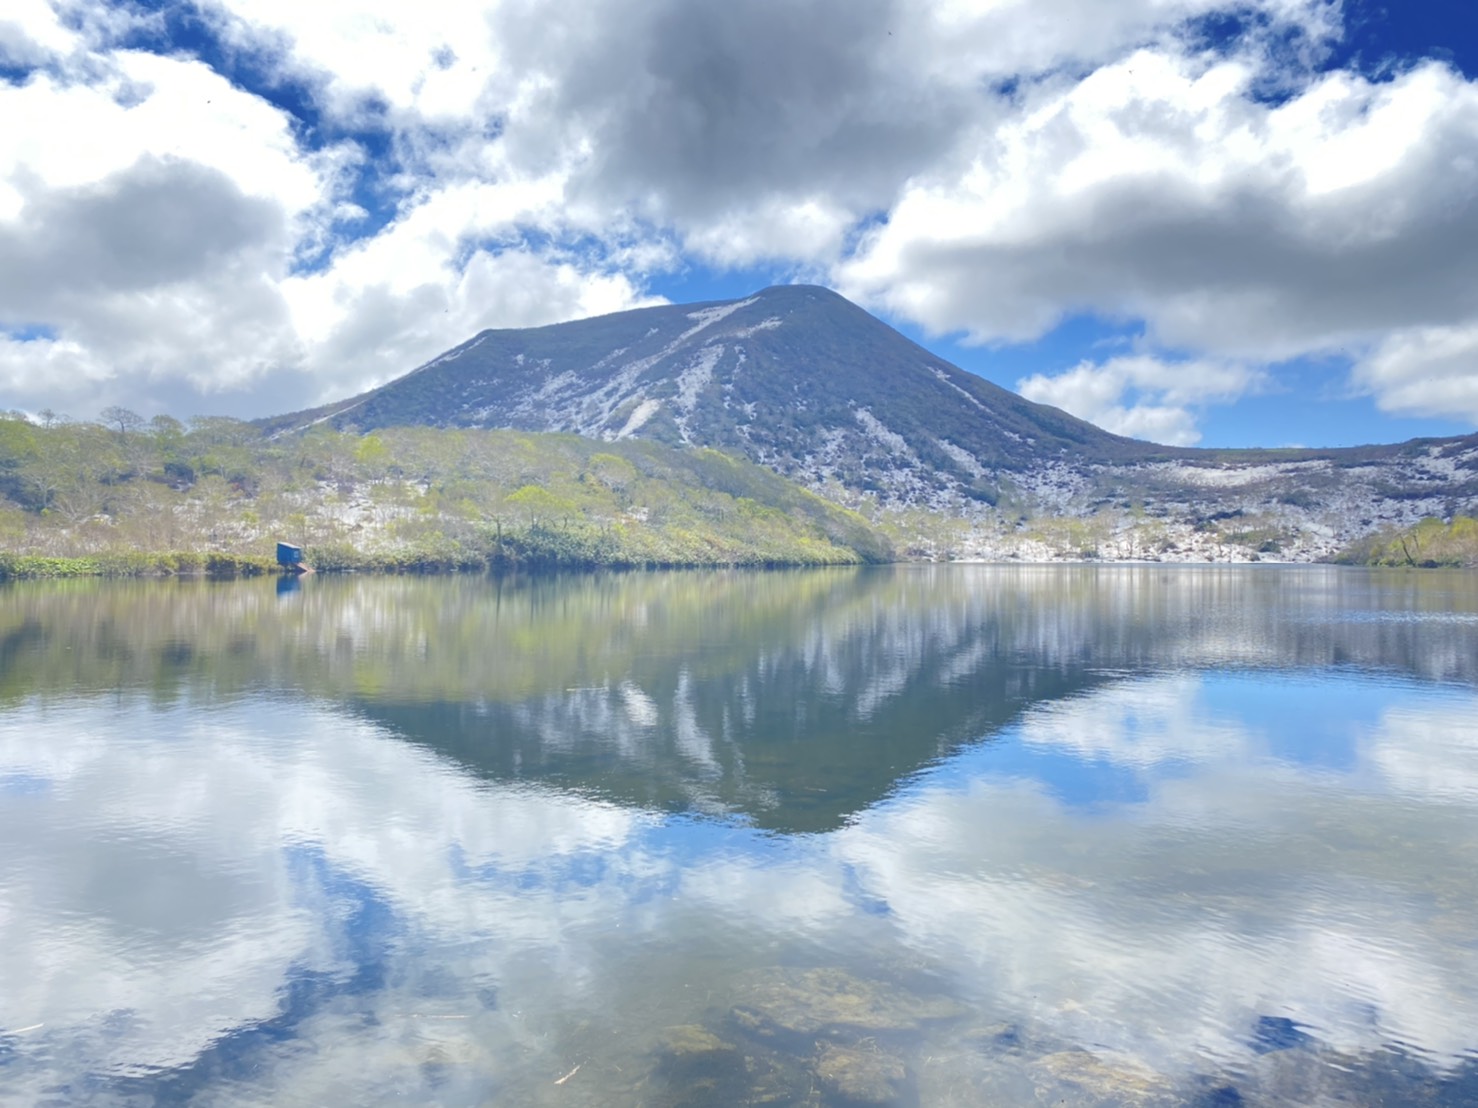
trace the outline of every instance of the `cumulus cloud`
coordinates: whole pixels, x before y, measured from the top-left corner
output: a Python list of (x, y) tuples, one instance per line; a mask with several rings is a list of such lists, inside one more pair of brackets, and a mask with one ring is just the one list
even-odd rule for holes
[(1478, 229), (1478, 165), (1469, 154), (1478, 135), (1478, 89), (1439, 64), (1424, 65), (1383, 84), (1336, 72), (1281, 105), (1257, 102), (1248, 95), (1256, 71), (1244, 60), (1215, 61), (1145, 49), (1064, 87), (1045, 87), (1030, 94), (1020, 114), (978, 136), (977, 155), (957, 171), (912, 182), (887, 220), (839, 271), (845, 289), (918, 319), (937, 331), (964, 330), (979, 341), (1034, 339), (1072, 310), (1145, 320), (1154, 341), (1222, 355), (1276, 359), (1345, 346), (1414, 320), (1451, 318), (1471, 310), (1478, 295), (1478, 260), (1467, 246)]
[(0, 62), (17, 67), (37, 65), (70, 46), (72, 37), (62, 27), (55, 11), (43, 0), (17, 0), (5, 18), (0, 18)]
[(81, 62), (86, 65), (85, 53), (91, 46), (117, 38), (132, 28), (150, 22), (151, 16), (137, 7), (118, 5), (100, 5), (84, 0), (10, 0), (0, 21), (0, 65), (20, 68)]
[(1125, 355), (1100, 363), (1085, 361), (1059, 374), (1036, 374), (1018, 381), (1017, 389), (1025, 398), (1060, 408), (1115, 433), (1172, 445), (1192, 445), (1201, 437), (1196, 425), (1199, 408), (1212, 403), (1230, 401), (1260, 386), (1262, 374), (1246, 366), (1209, 362), (1168, 362), (1149, 355)]
[(318, 108), (343, 120), (360, 120), (379, 109), (404, 126), (436, 121), (461, 129), (481, 126), (477, 113), (487, 91), (507, 88), (504, 81), (516, 81), (519, 68), (489, 31), (489, 14), (498, 4), (467, 5), (456, 0), (426, 0), (411, 7), (393, 0), (358, 0), (349, 4), (306, 5), (290, 0), (205, 0), (199, 6), (233, 49), (264, 54), (278, 71), (310, 81), (319, 91)]
[(102, 293), (125, 293), (179, 283), (230, 264), (231, 257), (255, 248), (278, 254), (285, 243), (285, 213), (270, 202), (245, 196), (226, 175), (197, 163), (148, 157), (90, 187), (49, 190), (26, 203), (26, 219), (0, 229), (0, 301), (18, 318), (45, 313), (51, 300), (62, 294), (81, 300)]
[(1401, 414), (1450, 417), (1457, 414), (1478, 424), (1478, 318), (1471, 323), (1399, 330), (1385, 338), (1355, 364), (1354, 382), (1358, 388), (1375, 396), (1379, 406), (1386, 411)]
[(571, 184), (577, 194), (639, 204), (648, 217), (694, 228), (731, 212), (817, 201), (855, 211), (886, 202), (910, 168), (940, 155), (966, 117), (968, 100), (916, 70), (903, 46), (890, 43), (888, 28), (908, 21), (890, 0), (813, 0), (799, 4), (773, 0), (748, 5), (690, 4), (663, 0), (635, 5), (600, 5), (593, 13), (569, 8), (552, 29), (547, 5), (514, 4), (498, 13), (499, 32), (550, 79), (510, 122), (510, 140), (521, 155), (532, 155), (550, 121), (563, 120), (563, 129), (590, 143)]
[[(109, 403), (188, 414), (222, 407), (252, 416), (345, 395), (400, 374), (485, 326), (545, 323), (648, 303), (629, 275), (579, 245), (560, 209), (560, 181), (513, 174), (498, 158), (447, 181), (429, 177), (393, 202), (389, 218), (364, 235), (352, 229), (365, 216), (358, 188), (398, 189), (359, 138), (315, 141), (289, 113), (190, 57), (98, 48), (80, 72), (60, 64), (0, 88), (0, 114), (16, 122), (0, 138), (0, 385), (12, 405), (90, 413)], [(628, 267), (642, 251), (613, 234)], [(56, 133), (91, 136), (86, 142), (55, 142)]]
[[(282, 0), (200, 0), (190, 6), (216, 69), (180, 50), (140, 48), (167, 25), (163, 12), (23, 0), (0, 21), (0, 59), (21, 76), (0, 87), (0, 238), (32, 237), (36, 219), (107, 191), (151, 159), (178, 167), (140, 212), (161, 211), (191, 164), (224, 176), (182, 210), (178, 239), (232, 188), (233, 214), (198, 243), (197, 264), (219, 234), (257, 219), (225, 267), (179, 278), (144, 319), (153, 342), (127, 337), (125, 290), (79, 285), (49, 300), (44, 283), (5, 305), (11, 344), (0, 359), (7, 403), (38, 407), (68, 394), (42, 367), (76, 363), (92, 385), (164, 399), (231, 388), (245, 411), (282, 407), (264, 388), (293, 373), (303, 403), (349, 393), (398, 374), (485, 326), (539, 323), (646, 302), (653, 275), (690, 265), (775, 267), (831, 280), (846, 294), (930, 330), (987, 342), (1031, 341), (1076, 312), (1144, 323), (1146, 358), (1174, 349), (1222, 374), (1316, 352), (1353, 357), (1357, 382), (1391, 412), (1473, 410), (1471, 373), (1450, 359), (1434, 392), (1423, 335), (1478, 326), (1478, 161), (1478, 88), (1450, 69), (1428, 62), (1375, 79), (1318, 66), (1341, 30), (1339, 5), (1321, 0), (1153, 0), (903, 4), (897, 0), (712, 3), (598, 0), (572, 7), (508, 0), (475, 8), (445, 0), (314, 5)], [(1083, 365), (1031, 387), (1120, 431), (1178, 442), (1194, 441), (1197, 405), (1233, 401), (1240, 391), (1220, 385), (1177, 399), (1135, 379), (1109, 397), (1123, 371)], [(1229, 42), (1204, 35), (1201, 19), (1230, 16), (1244, 29)], [(59, 239), (43, 270), (77, 258), (77, 234)]]
[[(6, 341), (0, 356), (0, 378), (22, 395), (39, 384), (45, 397), (65, 399), (57, 384), (93, 387), (121, 371), (144, 378), (161, 371), (209, 388), (253, 376), (264, 360), (291, 360), (295, 350), (281, 293), (272, 280), (290, 244), (286, 213), (273, 201), (246, 195), (222, 172), (194, 162), (150, 157), (93, 185), (35, 191), (23, 208), (23, 218), (0, 228), (0, 325), (20, 329), (39, 321), (58, 336)], [(76, 370), (81, 380), (63, 373), (60, 379), (36, 372), (41, 367)]]

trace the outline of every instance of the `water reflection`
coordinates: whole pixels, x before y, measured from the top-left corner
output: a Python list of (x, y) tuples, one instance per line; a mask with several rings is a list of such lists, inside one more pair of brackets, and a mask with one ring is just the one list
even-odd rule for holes
[(91, 689), (147, 688), (161, 705), (184, 695), (228, 698), (281, 689), (343, 704), (496, 780), (535, 777), (598, 792), (618, 802), (711, 813), (735, 812), (777, 831), (829, 830), (882, 797), (900, 777), (1014, 719), (1025, 705), (1093, 688), (1121, 674), (1169, 669), (1334, 666), (1478, 682), (1478, 586), (1470, 575), (1369, 574), (1325, 569), (1290, 570), (1027, 567), (914, 568), (871, 572), (649, 574), (528, 582), (314, 579), (291, 604), (278, 604), (264, 586), (66, 585), (0, 593), (0, 697), (70, 696)]
[(0, 1089), (20, 1103), (729, 1103), (766, 1096), (779, 1103), (1309, 1103), (1355, 1096), (1472, 1104), (1478, 1079), (1478, 906), (1470, 874), (1478, 849), (1478, 632), (1473, 578), (1340, 572), (959, 570), (870, 573), (658, 575), (508, 587), (468, 581), (311, 581), (287, 604), (268, 585), (67, 587), (0, 591)]
[[(1342, 771), (1279, 756), (1288, 734), (1270, 734), (1231, 713), (1205, 711), (1210, 703), (1258, 699), (1258, 686), (1247, 679), (1174, 678), (1103, 690), (1065, 707), (1032, 711), (1020, 727), (1021, 748), (974, 750), (837, 836), (840, 850), (896, 915), (911, 940), (946, 962), (976, 962), (985, 996), (1015, 1012), (1033, 1006), (1077, 1038), (1184, 1065), (1206, 1056), (1230, 1062), (1246, 1056), (1261, 1018), (1291, 1019), (1341, 1050), (1368, 1050), (1390, 1041), (1412, 1044), (1450, 1064), (1472, 1049), (1478, 992), (1478, 952), (1453, 936), (1478, 934), (1478, 918), (1468, 887), (1478, 836), (1471, 793), (1458, 803), (1416, 803), (1383, 764), (1358, 705), (1346, 707), (1344, 682), (1290, 682), (1278, 692), (1283, 704), (1319, 703), (1328, 730), (1349, 735), (1359, 756)], [(1380, 720), (1413, 712), (1442, 734), (1470, 728), (1478, 702), (1467, 693), (1435, 698), (1412, 689), (1393, 689), (1394, 705)], [(1114, 803), (1077, 804), (1085, 757), (1104, 760), (1141, 784), (1141, 794)], [(1163, 743), (1163, 737), (1188, 717), (1202, 721), (1185, 751)]]

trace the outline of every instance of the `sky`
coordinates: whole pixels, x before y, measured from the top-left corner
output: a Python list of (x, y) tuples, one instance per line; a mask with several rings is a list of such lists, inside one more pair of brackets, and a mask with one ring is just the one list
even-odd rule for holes
[(1126, 435), (1188, 446), (1334, 446), (1478, 430), (1478, 5), (1462, 0), (692, 0), (312, 0), (7, 0), (0, 8), (0, 408), (91, 418), (113, 403), (147, 414), (263, 416), (314, 406), (395, 378), (484, 328), (538, 325), (652, 304), (736, 297), (775, 283), (828, 285), (966, 370)]

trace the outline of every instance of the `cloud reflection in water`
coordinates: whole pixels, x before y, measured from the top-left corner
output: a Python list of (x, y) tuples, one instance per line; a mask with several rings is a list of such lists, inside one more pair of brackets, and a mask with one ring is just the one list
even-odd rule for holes
[[(771, 625), (752, 654), (721, 658), (692, 647), (563, 677), (560, 692), (531, 681), (500, 699), (409, 709), (398, 695), (219, 694), (201, 680), (166, 698), (123, 681), (111, 695), (47, 692), (12, 700), (0, 723), (0, 1027), (0, 1083), (25, 1103), (265, 1103), (543, 1103), (574, 1064), (592, 1083), (557, 1087), (565, 1103), (619, 1102), (666, 1028), (723, 1013), (744, 973), (772, 965), (847, 965), (860, 974), (926, 981), (967, 1001), (971, 1015), (933, 1030), (910, 1061), (975, 1079), (981, 1028), (1010, 1026), (1026, 1040), (1135, 1058), (1181, 1081), (1210, 1072), (1242, 1075), (1303, 1044), (1356, 1056), (1394, 1047), (1450, 1072), (1478, 1049), (1478, 925), (1470, 863), (1478, 854), (1478, 701), (1469, 685), (1435, 685), (1371, 668), (1393, 641), (1402, 660), (1418, 657), (1400, 623), (1363, 621), (1361, 668), (1297, 664), (1319, 641), (1295, 626), (1273, 637), (1280, 668), (1256, 670), (1257, 648), (1200, 631), (1174, 584), (1157, 614), (1126, 632), (1103, 613), (1139, 611), (1115, 590), (1070, 592), (1054, 618), (994, 577), (923, 607), (870, 614), (864, 589), (832, 624)], [(1220, 667), (1164, 667), (1155, 620)], [(892, 757), (888, 788), (846, 763), (853, 735), (861, 758)], [(390, 629), (406, 616), (368, 590), (354, 607)], [(830, 778), (856, 807), (806, 808)], [(1456, 638), (1438, 665), (1471, 666)], [(339, 683), (336, 660), (312, 680)]]

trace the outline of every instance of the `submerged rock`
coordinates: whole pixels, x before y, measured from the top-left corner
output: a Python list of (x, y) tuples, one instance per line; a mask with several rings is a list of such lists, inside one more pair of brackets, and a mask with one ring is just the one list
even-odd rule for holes
[(739, 989), (739, 1002), (733, 1008), (734, 1019), (749, 1032), (762, 1036), (784, 1035), (810, 1037), (835, 1029), (876, 1032), (915, 1030), (926, 1022), (953, 1018), (965, 1013), (961, 1006), (948, 998), (924, 997), (884, 983), (864, 980), (839, 969), (776, 969), (751, 976)]
[(1108, 1059), (1087, 1051), (1074, 1049), (1048, 1054), (1031, 1063), (1030, 1070), (1040, 1104), (1068, 1104), (1109, 1108), (1166, 1108), (1177, 1103), (1176, 1090), (1166, 1078), (1136, 1061), (1125, 1058)]
[(744, 1057), (736, 1047), (700, 1025), (683, 1025), (668, 1029), (658, 1053), (657, 1073), (676, 1082), (693, 1082), (704, 1084), (731, 1082), (745, 1073)]
[(693, 1108), (722, 1105), (803, 1105), (812, 1084), (811, 1077), (800, 1065), (782, 1058), (750, 1056), (702, 1025), (677, 1025), (666, 1032), (652, 1074), (652, 1086), (643, 1102), (659, 1108)]
[(854, 1105), (888, 1105), (896, 1103), (907, 1075), (907, 1070), (902, 1060), (874, 1046), (829, 1044), (823, 1046), (815, 1061), (814, 1071), (823, 1090), (842, 1103)]
[(669, 1028), (664, 1036), (661, 1051), (662, 1055), (670, 1059), (685, 1058), (722, 1053), (737, 1052), (734, 1046), (726, 1042), (710, 1030), (698, 1024), (689, 1024)]

